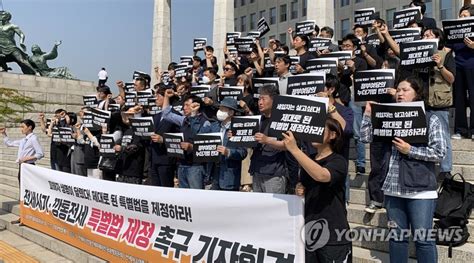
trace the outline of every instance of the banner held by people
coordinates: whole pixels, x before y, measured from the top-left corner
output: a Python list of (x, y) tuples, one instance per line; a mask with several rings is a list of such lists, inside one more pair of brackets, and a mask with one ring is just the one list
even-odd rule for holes
[(134, 118), (130, 118), (130, 124), (135, 135), (140, 137), (149, 138), (154, 134), (154, 124), (153, 117), (136, 117)]
[(185, 141), (184, 140), (184, 136), (183, 133), (165, 133), (163, 136), (164, 143), (167, 150), (167, 156), (170, 157), (174, 157), (178, 158), (183, 159), (185, 158), (184, 154), (184, 150), (181, 147), (181, 142)]
[(255, 134), (260, 132), (261, 115), (255, 115), (253, 116), (234, 116), (231, 121), (231, 125), (230, 128), (233, 136), (229, 138), (227, 145), (229, 147), (244, 147), (249, 148), (257, 146), (257, 142), (255, 139)]
[(415, 68), (419, 68), (430, 67), (436, 65), (432, 59), (433, 54), (434, 55), (438, 48), (438, 39), (427, 39), (423, 40), (401, 43), (400, 46), (400, 65), (408, 69)]
[(193, 162), (199, 163), (214, 162), (219, 162), (220, 158), (220, 154), (217, 150), (217, 146), (222, 145), (223, 139), (221, 133), (201, 133), (203, 134), (198, 134), (194, 137), (193, 148)]
[(354, 101), (364, 101), (387, 102), (392, 102), (393, 98), (388, 92), (388, 88), (395, 88), (395, 69), (378, 69), (376, 70), (372, 70), (356, 71), (354, 74)]
[(465, 17), (467, 18), (453, 19), (442, 20), (443, 29), (443, 33), (444, 31), (446, 37), (446, 41), (448, 44), (463, 43), (465, 38), (469, 38), (469, 39), (474, 41), (474, 17)]
[(409, 143), (428, 143), (428, 131), (424, 105), (424, 101), (416, 101), (418, 102), (394, 103), (379, 104), (375, 103), (371, 105), (372, 112), (371, 115), (373, 131), (374, 141), (390, 141), (395, 137), (400, 138)]
[(323, 142), (323, 136), (327, 114), (328, 103), (329, 99), (324, 97), (306, 96), (280, 95), (274, 98), (268, 133), (269, 137), (283, 138), (282, 133), (288, 131), (292, 131), (297, 139), (310, 142)]
[(319, 92), (324, 91), (325, 85), (326, 73), (318, 71), (312, 73), (293, 75), (295, 76), (289, 76), (288, 78), (286, 94), (289, 95), (315, 95)]
[[(303, 198), (293, 195), (267, 194), (262, 193), (251, 195), (242, 193), (171, 188), (162, 188), (158, 191), (150, 186), (119, 183), (73, 175), (28, 164), (21, 164), (20, 210), (21, 222), (27, 226), (44, 233), (110, 262), (203, 262), (210, 258), (222, 262), (232, 262), (237, 257), (245, 257), (249, 247), (258, 252), (261, 262), (269, 262), (282, 261), (295, 263), (304, 261), (304, 239), (300, 236), (304, 225), (303, 206)], [(211, 243), (227, 245), (210, 246)], [(271, 217), (271, 229), (267, 226)], [(241, 222), (252, 222), (251, 226)], [(225, 211), (216, 215), (215, 211)], [(229, 254), (231, 247), (234, 255)]]

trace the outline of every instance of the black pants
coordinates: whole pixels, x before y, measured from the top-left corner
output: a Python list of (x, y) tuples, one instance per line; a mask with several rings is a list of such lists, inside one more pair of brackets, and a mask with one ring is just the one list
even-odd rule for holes
[[(474, 114), (471, 112), (474, 112), (474, 69), (464, 69), (457, 67), (456, 72), (456, 76), (454, 86), (454, 94), (455, 116), (455, 133), (459, 133), (464, 136), (469, 136), (469, 133), (474, 136)], [(469, 126), (468, 126), (466, 110), (469, 106), (471, 110)]]
[(381, 189), (383, 185), (388, 169), (389, 164), (388, 157), (390, 155), (391, 147), (390, 143), (380, 142), (372, 142), (370, 145), (370, 151), (371, 171), (369, 175), (368, 182), (368, 189), (370, 200), (376, 203), (376, 205), (381, 206), (383, 205), (384, 197), (383, 191)]
[(98, 85), (100, 87), (104, 86), (107, 80), (108, 79), (100, 80), (99, 78)]
[(150, 185), (157, 186), (170, 187), (174, 187), (174, 178), (176, 169), (176, 165), (166, 165), (156, 164), (152, 164), (150, 165), (149, 174), (149, 179)]
[(305, 258), (305, 262), (318, 263), (328, 263), (332, 262), (339, 263), (345, 262), (350, 263), (352, 262), (352, 245), (350, 242), (349, 244), (337, 245), (327, 245), (312, 252), (306, 251)]

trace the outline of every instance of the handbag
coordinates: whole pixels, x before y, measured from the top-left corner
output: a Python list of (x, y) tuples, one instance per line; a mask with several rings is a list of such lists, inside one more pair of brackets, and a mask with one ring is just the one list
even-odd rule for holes
[[(453, 219), (468, 220), (470, 215), (474, 199), (474, 186), (468, 182), (466, 182), (464, 178), (461, 174), (458, 173), (449, 178), (445, 178), (438, 192), (438, 197), (437, 204), (435, 212), (434, 217), (438, 219), (449, 218)], [(462, 181), (453, 180), (456, 176), (461, 178)]]
[(117, 162), (117, 158), (115, 157), (101, 157), (98, 166), (98, 168), (103, 171), (108, 171), (112, 172), (116, 170)]

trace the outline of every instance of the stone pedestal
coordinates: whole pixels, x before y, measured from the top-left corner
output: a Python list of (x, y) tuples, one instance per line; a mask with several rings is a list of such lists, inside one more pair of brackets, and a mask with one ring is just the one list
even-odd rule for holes
[(168, 65), (171, 61), (171, 0), (154, 0), (153, 33), (152, 42), (153, 40), (152, 49), (151, 78), (151, 84), (153, 85), (157, 83), (156, 76), (154, 68), (157, 66), (160, 67), (161, 71), (166, 71)]
[(213, 41), (214, 55), (216, 56), (219, 67), (219, 72), (222, 72), (222, 63), (224, 59), (223, 49), (225, 42), (226, 32), (234, 32), (234, 0), (214, 0), (214, 11), (213, 34)]
[(307, 12), (307, 20), (315, 20), (317, 25), (321, 26), (328, 26), (335, 29), (334, 10), (334, 0), (319, 0), (317, 1), (308, 1)]

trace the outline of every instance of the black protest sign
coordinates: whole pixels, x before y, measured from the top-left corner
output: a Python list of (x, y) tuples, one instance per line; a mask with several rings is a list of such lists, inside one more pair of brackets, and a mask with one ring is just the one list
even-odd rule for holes
[(285, 56), (285, 54), (286, 56), (285, 51), (274, 51), (275, 59), (281, 57)]
[(264, 69), (268, 71), (274, 70), (275, 66), (272, 61), (269, 55), (270, 54), (265, 54), (264, 57)]
[(370, 46), (376, 47), (380, 46), (380, 38), (379, 40), (378, 35), (374, 33), (375, 34), (372, 34), (368, 35), (366, 39), (366, 44), (368, 45), (372, 45)]
[(275, 77), (270, 77), (272, 78), (254, 78), (252, 82), (253, 84), (253, 90), (254, 98), (258, 99), (259, 95), (259, 88), (260, 88), (265, 85), (272, 85), (276, 87), (278, 90), (279, 86), (279, 78)]
[(120, 104), (110, 104), (109, 103), (108, 108), (107, 110), (113, 112), (119, 111), (120, 109)]
[(250, 54), (252, 51), (252, 47), (254, 43), (254, 39), (250, 37), (241, 37), (239, 38), (234, 38), (234, 43), (236, 47), (239, 54)]
[(395, 137), (400, 138), (409, 143), (428, 143), (428, 129), (424, 106), (423, 102), (411, 102), (409, 103), (398, 103), (376, 104), (372, 104), (371, 107), (372, 111), (371, 116), (373, 131), (373, 137), (374, 141), (390, 141)]
[(394, 12), (393, 19), (393, 28), (397, 29), (399, 28), (403, 28), (407, 27), (408, 23), (413, 20), (417, 20), (420, 19), (421, 15), (421, 7), (417, 6), (416, 7), (412, 7), (397, 11)]
[(230, 32), (226, 33), (226, 42), (227, 46), (234, 45), (234, 40), (235, 38), (239, 38), (241, 36), (241, 32)]
[(301, 21), (296, 23), (295, 28), (295, 34), (298, 35), (312, 35), (315, 29), (315, 26), (316, 24), (314, 20), (307, 20), (305, 21)]
[(60, 143), (61, 142), (60, 137), (59, 128), (57, 126), (53, 126), (55, 127), (52, 127), (51, 131), (52, 137), (52, 141), (56, 143)]
[(238, 55), (238, 51), (236, 47), (228, 47), (228, 50), (230, 58), (235, 59), (237, 59)]
[(313, 59), (307, 60), (306, 65), (306, 70), (310, 71), (311, 72), (316, 72), (320, 71), (325, 73), (326, 74), (333, 74), (331, 75), (337, 76), (337, 74), (338, 58), (315, 58), (317, 59)]
[(150, 75), (146, 73), (141, 71), (134, 71), (132, 76), (134, 81), (137, 78), (143, 78), (147, 79), (149, 76)]
[(257, 24), (257, 29), (260, 33), (260, 36), (258, 37), (262, 37), (263, 36), (270, 31), (270, 28), (264, 17), (260, 18)]
[(52, 120), (49, 118), (47, 118), (46, 121), (46, 130), (48, 130), (50, 125), (51, 125)]
[(467, 17), (465, 18), (457, 19), (443, 20), (442, 23), (443, 27), (443, 31), (446, 37), (445, 37), (448, 44), (463, 43), (464, 38), (469, 38), (474, 41), (474, 17)]
[(187, 65), (192, 66), (193, 62), (193, 56), (181, 56), (180, 59), (180, 63), (183, 64), (189, 64)]
[(318, 50), (323, 50), (328, 49), (332, 42), (332, 40), (328, 38), (324, 38), (316, 37), (315, 38), (311, 38), (310, 41), (308, 51), (311, 52), (315, 52)]
[(151, 89), (146, 89), (148, 90), (139, 91), (135, 92), (137, 93), (137, 103), (143, 106), (149, 106), (149, 102), (151, 98), (153, 102), (155, 99), (153, 93)]
[(115, 155), (115, 150), (114, 148), (115, 144), (115, 140), (113, 135), (111, 134), (102, 134), (100, 138), (99, 144), (100, 144), (99, 150), (99, 154), (103, 157), (114, 157)]
[(89, 107), (94, 108), (98, 106), (98, 102), (97, 97), (96, 95), (84, 95), (83, 98), (83, 103), (84, 105)]
[(380, 70), (374, 70), (356, 71), (354, 74), (354, 101), (365, 101), (388, 102), (392, 102), (392, 96), (388, 92), (388, 88), (394, 88), (395, 84), (395, 69), (382, 69)]
[(373, 19), (375, 12), (375, 8), (366, 8), (364, 9), (359, 9), (354, 11), (354, 24), (361, 25), (372, 25), (372, 24), (374, 20)]
[(273, 103), (268, 136), (272, 137), (283, 138), (282, 133), (288, 131), (292, 131), (296, 138), (303, 141), (314, 142), (323, 142), (323, 136), (327, 114), (327, 110), (328, 98), (321, 97), (307, 96), (281, 95), (275, 97)]
[(289, 95), (314, 95), (319, 92), (324, 91), (325, 85), (325, 80), (326, 74), (323, 72), (315, 72), (313, 73), (305, 74), (301, 74), (293, 76), (288, 77), (287, 89), (286, 94)]
[(188, 73), (189, 69), (191, 69), (192, 66), (191, 66), (186, 63), (180, 63), (175, 66), (175, 77), (177, 78), (186, 77)]
[(191, 87), (190, 92), (191, 95), (194, 95), (199, 97), (202, 98), (206, 97), (208, 93), (210, 90), (210, 85), (198, 85), (200, 86), (195, 86)]
[(168, 84), (170, 81), (170, 73), (168, 71), (164, 71), (161, 76), (161, 80), (165, 85), (169, 85)]
[(125, 87), (124, 91), (127, 92), (131, 92), (135, 91), (134, 83), (132, 82), (126, 82), (128, 83), (124, 83)]
[(193, 40), (193, 50), (196, 51), (200, 50), (204, 50), (205, 46), (206, 46), (207, 40), (206, 38), (197, 38)]
[(345, 64), (345, 61), (348, 60), (352, 59), (352, 51), (337, 51), (333, 52), (320, 54), (320, 58), (338, 58), (339, 62), (343, 64)]
[(198, 163), (207, 162), (219, 162), (220, 157), (217, 151), (218, 146), (222, 145), (222, 133), (204, 133), (202, 134), (198, 134), (194, 137), (193, 146), (193, 161)]
[(437, 52), (438, 44), (437, 39), (428, 39), (426, 40), (421, 40), (409, 42), (401, 43), (400, 46), (400, 66), (401, 66), (407, 69), (418, 68), (430, 67), (435, 65), (431, 57)]
[(103, 125), (107, 125), (110, 121), (111, 116), (111, 112), (94, 108), (91, 108), (91, 109), (84, 111), (83, 122), (83, 126), (89, 129), (90, 130), (101, 130)]
[(164, 133), (163, 136), (163, 140), (165, 144), (165, 146), (167, 150), (167, 156), (170, 157), (174, 157), (184, 159), (184, 150), (182, 149), (180, 144), (184, 141), (184, 137), (183, 133)]
[(151, 105), (148, 111), (149, 114), (151, 115), (155, 115), (161, 112), (162, 110), (162, 108), (156, 105), (153, 105), (152, 107)]
[(137, 105), (137, 92), (135, 91), (126, 91), (125, 94), (125, 106), (132, 107)]
[(260, 36), (260, 32), (258, 31), (252, 31), (248, 32), (248, 33), (246, 37), (251, 38), (255, 41), (255, 39), (259, 38)]
[(72, 128), (70, 127), (59, 127), (58, 129), (59, 135), (59, 139), (61, 143), (69, 144), (71, 145), (75, 143), (75, 139), (72, 136)]
[(400, 29), (397, 29), (389, 30), (389, 33), (395, 42), (399, 43), (398, 44), (406, 42), (409, 42), (422, 39), (421, 38), (421, 29), (419, 28), (404, 28)]
[(153, 117), (139, 117), (137, 118), (130, 118), (130, 123), (133, 131), (136, 136), (147, 138), (150, 138), (151, 135), (154, 134), (154, 124)]
[(289, 71), (293, 74), (297, 74), (296, 65), (300, 63), (300, 57), (298, 56), (290, 56), (291, 63), (290, 64)]
[(242, 99), (243, 97), (244, 86), (225, 86), (220, 88), (219, 89), (219, 101), (221, 101), (225, 98), (232, 98), (238, 101)]
[(240, 147), (251, 148), (257, 145), (255, 138), (256, 133), (260, 132), (260, 127), (261, 115), (257, 115), (253, 116), (236, 116), (232, 118), (230, 128), (233, 136), (228, 138), (227, 147)]

